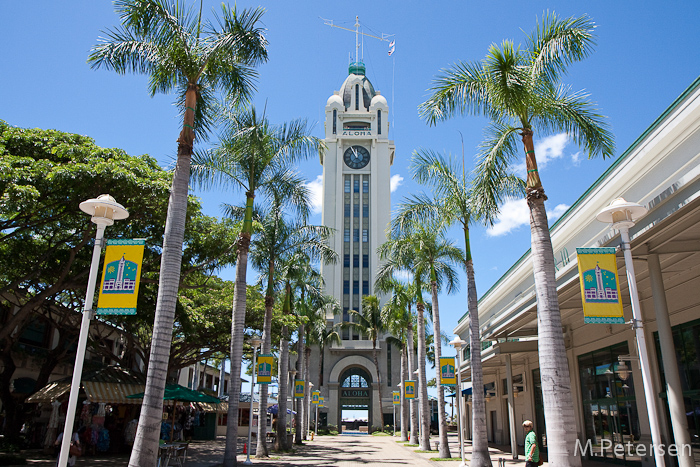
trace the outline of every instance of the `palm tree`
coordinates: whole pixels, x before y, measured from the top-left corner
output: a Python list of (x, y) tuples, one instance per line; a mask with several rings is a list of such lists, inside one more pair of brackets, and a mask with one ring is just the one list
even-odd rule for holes
[(384, 321), (379, 304), (379, 298), (375, 295), (367, 295), (362, 297), (361, 311), (350, 310), (351, 320), (344, 324), (348, 327), (356, 330), (366, 336), (366, 338), (372, 340), (372, 351), (373, 359), (377, 376), (378, 398), (380, 418), (382, 424), (380, 429), (383, 429), (383, 407), (381, 394), (382, 384), (381, 373), (379, 367), (377, 342), (380, 337), (387, 329), (387, 323)]
[(400, 235), (391, 235), (386, 242), (379, 246), (378, 251), (382, 263), (378, 269), (375, 281), (380, 284), (390, 280), (397, 273), (407, 273), (412, 275), (414, 292), (416, 300), (417, 334), (417, 358), (420, 422), (418, 441), (421, 450), (430, 451), (430, 434), (429, 429), (430, 417), (428, 403), (426, 368), (425, 311), (425, 305), (422, 294), (425, 281), (426, 271), (416, 268), (416, 253), (415, 249), (407, 247), (417, 236), (407, 230)]
[(114, 3), (123, 25), (105, 32), (108, 37), (92, 48), (88, 61), (93, 68), (106, 68), (121, 74), (129, 72), (150, 75), (149, 90), (151, 94), (178, 91), (178, 106), (183, 116), (183, 125), (178, 140), (177, 156), (168, 208), (162, 251), (161, 270), (152, 343), (144, 398), (139, 421), (139, 433), (132, 450), (129, 465), (135, 467), (154, 463), (158, 453), (158, 431), (151, 428), (160, 422), (180, 273), (186, 216), (190, 164), (196, 131), (204, 135), (212, 122), (212, 95), (220, 88), (239, 100), (250, 96), (257, 74), (253, 67), (267, 60), (266, 39), (258, 25), (263, 13), (262, 8), (239, 11), (223, 6), (220, 16), (216, 15), (216, 24), (201, 19), (201, 10), (197, 17), (183, 3), (160, 0), (121, 0)]
[(237, 436), (237, 415), (240, 390), (240, 376), (246, 303), (246, 275), (253, 224), (253, 209), (256, 192), (270, 199), (280, 196), (289, 202), (303, 219), (308, 215), (308, 190), (294, 171), (289, 169), (290, 165), (315, 153), (322, 147), (322, 142), (317, 138), (310, 136), (310, 129), (304, 120), (297, 120), (278, 126), (271, 125), (265, 117), (259, 117), (253, 107), (242, 111), (228, 113), (226, 121), (227, 129), (216, 148), (210, 151), (194, 154), (192, 170), (197, 182), (204, 188), (217, 185), (230, 185), (245, 192), (246, 200), (243, 228), (238, 240), (234, 301), (232, 316), (231, 363), (231, 382), (229, 388), (229, 410), (224, 465), (228, 467), (235, 464)]
[(431, 125), (458, 114), (486, 115), (491, 121), (487, 139), (481, 144), (481, 157), (477, 169), (476, 188), (485, 203), (496, 205), (504, 200), (497, 183), (508, 174), (517, 157), (517, 134), (522, 138), (527, 171), (526, 198), (530, 210), (533, 266), (537, 299), (540, 367), (550, 461), (560, 466), (580, 466), (581, 461), (574, 451), (576, 429), (570, 379), (557, 296), (553, 253), (544, 202), (546, 198), (538, 172), (532, 133), (537, 128), (544, 132), (563, 132), (588, 152), (589, 158), (600, 154), (605, 157), (613, 155), (613, 136), (585, 93), (575, 92), (560, 84), (560, 76), (566, 73), (568, 65), (586, 58), (594, 46), (594, 23), (586, 16), (561, 19), (554, 14), (546, 14), (541, 22), (527, 38), (527, 47), (517, 49), (511, 41), (504, 41), (500, 47), (492, 44), (485, 59), (476, 63), (458, 63), (446, 70), (434, 82), (431, 97), (421, 105), (421, 114)]
[[(403, 388), (411, 370), (408, 363), (408, 353), (409, 341), (412, 349), (413, 331), (413, 317), (410, 307), (412, 296), (408, 293), (407, 286), (396, 280), (390, 280), (391, 284), (381, 287), (376, 287), (379, 292), (392, 292), (392, 296), (382, 309), (382, 320), (388, 324), (388, 330), (393, 335), (387, 338), (387, 342), (397, 345), (401, 351), (401, 388)], [(409, 404), (401, 390), (401, 441), (408, 441)]]
[[(483, 378), (476, 283), (470, 245), (470, 226), (473, 220), (491, 222), (497, 213), (480, 210), (479, 192), (475, 192), (467, 179), (463, 160), (461, 171), (453, 162), (451, 158), (445, 158), (431, 150), (421, 149), (414, 152), (412, 159), (411, 169), (415, 180), (432, 188), (434, 200), (423, 194), (412, 197), (404, 203), (399, 216), (395, 218), (395, 225), (400, 229), (413, 222), (431, 222), (442, 221), (447, 228), (456, 223), (460, 225), (463, 231), (465, 247), (464, 265), (467, 272), (467, 296), (470, 336), (470, 363), (472, 386), (472, 449), (471, 464), (477, 467), (491, 466), (486, 428), (486, 411), (483, 390)], [(523, 183), (515, 176), (509, 176), (500, 181), (502, 192), (514, 195)]]
[[(314, 255), (323, 257), (325, 261), (333, 261), (334, 256), (326, 244), (326, 239), (330, 234), (330, 229), (318, 226), (310, 226), (301, 221), (289, 221), (285, 219), (283, 206), (289, 201), (273, 190), (271, 204), (261, 220), (261, 227), (256, 236), (252, 241), (251, 260), (253, 267), (261, 273), (261, 280), (265, 280), (265, 306), (266, 310), (264, 320), (262, 353), (269, 353), (271, 349), (271, 338), (272, 312), (276, 291), (275, 287), (277, 283), (275, 275), (278, 262), (292, 251), (301, 250)], [(261, 424), (258, 429), (256, 457), (267, 457), (266, 432), (267, 428), (266, 424)], [(267, 384), (260, 387), (260, 413), (266, 413), (268, 392)], [(299, 180), (299, 184), (303, 184), (303, 180)]]

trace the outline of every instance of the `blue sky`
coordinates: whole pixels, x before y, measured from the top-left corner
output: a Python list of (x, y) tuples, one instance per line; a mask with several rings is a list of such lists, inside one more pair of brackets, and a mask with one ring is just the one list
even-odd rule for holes
[[(469, 170), (486, 121), (475, 117), (459, 117), (431, 128), (419, 119), (417, 106), (427, 98), (431, 81), (440, 69), (460, 60), (481, 60), (490, 45), (509, 38), (519, 43), (548, 9), (562, 16), (589, 14), (597, 24), (597, 48), (589, 58), (572, 66), (562, 81), (576, 90), (585, 89), (608, 118), (616, 140), (616, 156), (623, 152), (699, 74), (700, 45), (700, 2), (616, 1), (569, 2), (565, 1), (432, 2), (414, 1), (245, 1), (237, 2), (239, 8), (262, 5), (267, 11), (263, 18), (269, 42), (269, 62), (261, 67), (255, 104), (266, 109), (271, 122), (276, 123), (302, 117), (316, 123), (315, 136), (322, 136), (324, 107), (328, 97), (339, 88), (347, 74), (348, 56), (354, 49), (354, 34), (324, 25), (322, 17), (351, 29), (358, 14), (365, 33), (395, 35), (396, 53), (387, 57), (388, 43), (369, 38), (364, 41), (364, 59), (369, 80), (388, 99), (396, 156), (392, 171), (394, 186), (392, 205), (422, 189), (413, 182), (408, 168), (412, 150), (421, 147), (452, 153), (461, 159), (461, 131)], [(148, 96), (145, 77), (90, 69), (85, 60), (102, 31), (117, 24), (117, 17), (109, 1), (73, 0), (61, 2), (3, 1), (0, 28), (2, 43), (0, 118), (15, 126), (48, 128), (88, 135), (103, 147), (119, 147), (134, 155), (149, 154), (166, 166), (173, 160), (180, 124), (171, 96)], [(587, 160), (565, 135), (535, 134), (541, 175), (549, 200), (550, 223), (563, 213), (610, 164), (612, 160)], [(476, 226), (471, 230), (478, 291), (483, 294), (530, 246), (527, 210), (522, 200), (505, 204), (500, 222), (492, 229)], [(466, 283), (462, 274), (462, 288), (454, 295), (441, 297), (441, 317), (443, 328), (449, 335), (466, 308)], [(242, 201), (242, 194), (225, 190), (200, 194), (207, 214), (221, 215), (220, 203)], [(298, 166), (314, 189), (319, 187), (317, 177), (323, 172), (316, 156)], [(205, 15), (221, 2), (204, 0)], [(233, 279), (232, 270), (223, 272), (224, 277)], [(320, 213), (311, 222), (321, 223)], [(453, 238), (462, 243), (457, 231)]]

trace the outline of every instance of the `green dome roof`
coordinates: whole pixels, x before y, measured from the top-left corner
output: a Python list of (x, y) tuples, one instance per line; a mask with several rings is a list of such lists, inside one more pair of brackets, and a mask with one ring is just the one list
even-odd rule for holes
[(348, 70), (349, 74), (364, 75), (366, 70), (364, 63), (360, 61), (356, 62), (353, 62), (349, 64), (349, 68)]

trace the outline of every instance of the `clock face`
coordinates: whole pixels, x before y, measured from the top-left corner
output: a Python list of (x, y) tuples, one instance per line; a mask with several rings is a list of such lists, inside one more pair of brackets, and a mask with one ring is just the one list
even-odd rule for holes
[(347, 149), (344, 154), (344, 161), (346, 165), (350, 168), (355, 169), (360, 169), (365, 167), (369, 163), (370, 157), (369, 151), (362, 146), (354, 145)]

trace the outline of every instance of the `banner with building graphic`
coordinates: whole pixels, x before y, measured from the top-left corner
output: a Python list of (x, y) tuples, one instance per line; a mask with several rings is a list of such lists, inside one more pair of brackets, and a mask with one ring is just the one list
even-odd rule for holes
[(440, 357), (440, 368), (441, 384), (448, 386), (456, 386), (455, 361), (455, 357)]
[(405, 394), (404, 395), (406, 399), (415, 399), (415, 380), (406, 380), (404, 383), (404, 390)]
[(615, 252), (615, 248), (576, 248), (577, 254), (580, 284), (584, 315), (584, 323), (624, 324), (624, 319)]
[(109, 239), (107, 243), (104, 262), (102, 281), (100, 287), (96, 314), (105, 315), (136, 315), (136, 309), (145, 243), (145, 239)]
[(295, 388), (294, 397), (298, 399), (300, 399), (304, 397), (304, 393), (305, 381), (303, 380), (296, 380), (295, 378)]
[(320, 393), (319, 391), (313, 391), (312, 394), (312, 398), (311, 400), (312, 404), (319, 405)]
[(271, 379), (273, 363), (273, 358), (274, 358), (272, 354), (261, 354), (256, 358), (258, 358), (257, 367), (257, 384), (271, 384)]
[(398, 391), (394, 391), (392, 392), (393, 396), (393, 405), (399, 405), (400, 403), (400, 392)]
[(322, 396), (321, 395), (318, 399), (318, 405), (319, 407), (323, 407), (323, 403), (326, 399)]

